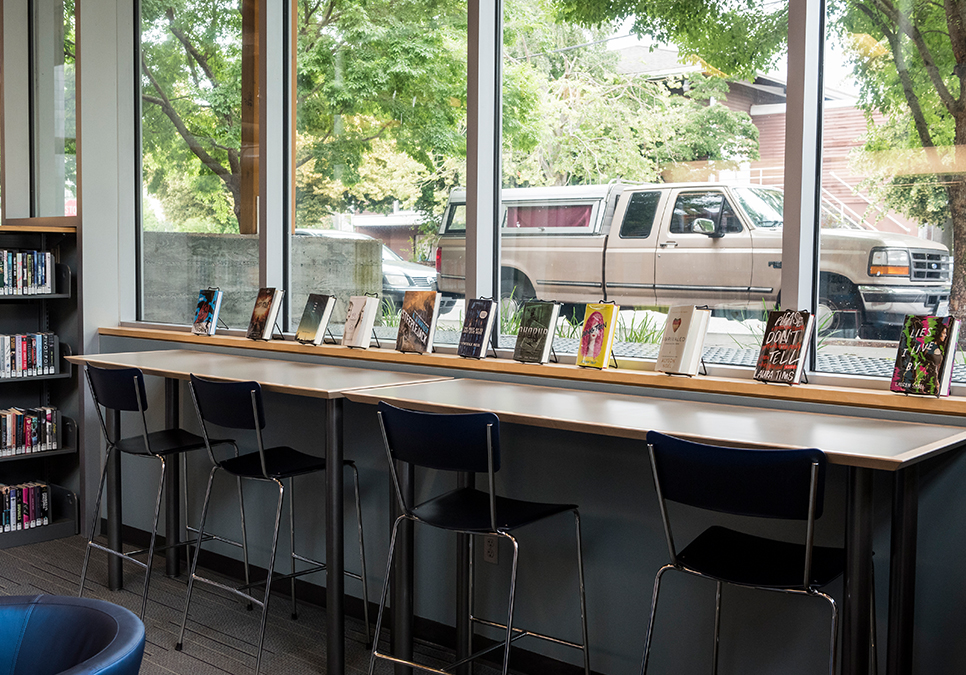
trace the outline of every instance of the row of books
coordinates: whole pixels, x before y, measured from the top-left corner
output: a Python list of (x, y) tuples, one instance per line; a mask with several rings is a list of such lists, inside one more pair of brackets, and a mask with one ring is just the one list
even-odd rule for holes
[[(891, 385), (893, 392), (948, 396), (960, 322), (951, 317), (909, 315), (905, 321)], [(814, 317), (806, 310), (775, 310), (768, 314), (754, 376), (758, 381), (794, 384), (800, 383), (806, 360), (805, 355), (814, 327)], [(693, 376), (698, 372), (711, 313), (709, 308), (686, 305), (669, 308), (655, 367), (655, 371)], [(432, 353), (441, 295), (434, 291), (406, 291), (395, 344), (398, 352)], [(561, 305), (554, 302), (534, 300), (523, 304), (513, 359), (527, 363), (546, 363), (549, 359)], [(606, 369), (611, 359), (619, 309), (615, 303), (586, 304), (575, 365)], [(469, 358), (484, 358), (492, 332), (496, 301), (486, 298), (468, 299), (457, 354)], [(341, 343), (354, 348), (368, 348), (380, 305), (376, 296), (351, 296)], [(295, 338), (306, 344), (321, 344), (337, 298), (332, 295), (309, 294)], [(247, 335), (253, 339), (271, 339), (283, 292), (273, 288), (262, 288), (259, 292)], [(221, 291), (210, 289), (201, 292), (194, 327), (196, 333), (213, 334), (221, 299)]]
[(52, 521), (50, 505), (50, 488), (47, 484), (38, 482), (30, 482), (12, 486), (0, 485), (0, 521), (2, 525), (1, 531), (5, 533), (15, 531), (19, 531), (47, 525)]
[(40, 332), (9, 335), (0, 335), (0, 378), (12, 378), (27, 377), (56, 374), (57, 370), (56, 358), (57, 350), (57, 338), (52, 332)]
[(0, 249), (0, 295), (28, 295), (53, 293), (54, 263), (53, 254), (48, 251)]
[(26, 409), (15, 407), (0, 411), (0, 457), (11, 456), (57, 450), (59, 446), (60, 413), (55, 407), (44, 406)]

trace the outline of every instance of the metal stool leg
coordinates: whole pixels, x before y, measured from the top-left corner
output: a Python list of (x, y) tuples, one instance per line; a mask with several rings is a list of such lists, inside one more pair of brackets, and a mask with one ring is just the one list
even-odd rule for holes
[(98, 525), (100, 518), (100, 507), (107, 474), (107, 468), (110, 462), (111, 454), (116, 449), (111, 445), (109, 445), (106, 454), (94, 507), (88, 542), (85, 548), (84, 560), (82, 566), (79, 588), (78, 593), (78, 597), (83, 597), (87, 572), (93, 540), (98, 529)]
[(373, 639), (371, 632), (368, 597), (367, 569), (366, 565), (360, 489), (359, 476), (357, 468), (351, 464), (355, 493), (355, 500), (360, 556), (363, 608), (367, 649), (371, 646)]
[(720, 619), (722, 591), (722, 582), (716, 581), (715, 608), (714, 635), (712, 662), (712, 675), (717, 675), (718, 665), (718, 660), (720, 636)]
[(262, 610), (262, 615), (260, 621), (255, 673), (255, 675), (259, 675), (262, 656), (265, 631), (268, 613), (272, 579), (277, 551), (277, 547), (283, 503), (284, 493), (284, 487), (281, 481), (276, 480), (279, 492), (278, 503), (276, 511), (275, 521), (272, 544), (272, 551), (268, 568), (268, 574), (266, 582)]
[(141, 608), (139, 618), (143, 619), (147, 603), (154, 553), (156, 542), (156, 536), (159, 519), (166, 469), (166, 464), (163, 457), (157, 457), (160, 463), (160, 473), (158, 489), (152, 529), (150, 536), (146, 562), (145, 575), (143, 584)]
[(511, 643), (512, 641), (512, 625), (517, 577), (517, 571), (519, 552), (519, 548), (518, 543), (515, 538), (507, 534), (502, 534), (510, 540), (513, 546), (513, 555), (511, 567), (511, 575), (507, 616), (506, 633), (502, 671), (502, 675), (507, 675)]
[(590, 675), (590, 667), (588, 631), (586, 605), (584, 572), (582, 554), (582, 543), (579, 513), (575, 508), (574, 513), (576, 528), (576, 540), (578, 571), (579, 593), (581, 621), (582, 639), (585, 675)]
[(674, 569), (672, 565), (666, 565), (660, 568), (656, 575), (653, 590), (651, 608), (645, 640), (644, 653), (642, 661), (641, 675), (645, 675), (648, 661), (650, 648), (653, 634), (653, 630), (656, 614), (661, 579), (663, 575), (667, 570)]
[(289, 502), (290, 549), (291, 576), (290, 581), (291, 603), (291, 618), (296, 621), (298, 617), (296, 591), (296, 584), (295, 529), (294, 503), (295, 499), (294, 490), (294, 476), (288, 480), (290, 493)]
[[(247, 532), (244, 503), (243, 488), (243, 482), (241, 477), (236, 476), (236, 480), (240, 513), (240, 519), (242, 534), (242, 545), (245, 583), (249, 594), (251, 591), (251, 584), (249, 558), (247, 543)], [(246, 608), (250, 612), (253, 608), (253, 604), (249, 601)]]
[(183, 650), (183, 642), (190, 603), (192, 593), (195, 579), (198, 560), (202, 544), (204, 533), (204, 527), (210, 501), (213, 480), (219, 467), (215, 466), (211, 470), (208, 481), (202, 509), (201, 517), (198, 529), (198, 537), (189, 573), (187, 588), (182, 620), (178, 640), (174, 648), (178, 651)]
[(378, 645), (390, 582), (393, 564), (394, 552), (398, 530), (400, 523), (405, 519), (404, 515), (398, 517), (393, 524), (389, 547), (385, 579), (380, 596), (377, 612), (377, 617), (368, 671), (368, 675), (373, 675), (375, 661), (378, 655)]

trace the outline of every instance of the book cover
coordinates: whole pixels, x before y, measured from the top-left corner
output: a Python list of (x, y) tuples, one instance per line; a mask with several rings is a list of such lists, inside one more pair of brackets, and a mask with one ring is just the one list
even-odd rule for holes
[(616, 331), (619, 307), (615, 304), (609, 303), (592, 303), (586, 305), (580, 336), (576, 365), (583, 367), (589, 367), (603, 369), (608, 367)]
[(370, 344), (372, 332), (379, 306), (379, 298), (370, 296), (351, 296), (347, 313), (341, 345), (358, 348), (367, 349)]
[(959, 321), (951, 317), (907, 315), (905, 319), (900, 337), (894, 372), (890, 389), (902, 393), (941, 396), (948, 395), (959, 330)]
[(318, 345), (322, 343), (327, 325), (335, 304), (335, 297), (331, 295), (310, 293), (308, 297), (296, 334), (296, 341)]
[(703, 352), (703, 347), (712, 310), (691, 305), (672, 306), (668, 312), (657, 360), (655, 364), (655, 371), (674, 374), (693, 375), (697, 374)]
[(405, 292), (396, 339), (396, 350), (403, 352), (431, 353), (440, 303), (440, 294), (435, 291), (426, 291), (410, 290)]
[(524, 304), (521, 314), (521, 320), (514, 351), (514, 360), (529, 363), (548, 363), (560, 307), (558, 303), (543, 301), (529, 301)]
[(805, 361), (805, 354), (810, 338), (814, 317), (806, 310), (777, 310), (769, 312), (754, 378), (763, 381), (790, 384), (799, 384)]
[(255, 303), (249, 327), (246, 335), (249, 339), (258, 340), (270, 340), (272, 336), (275, 322), (281, 303), (281, 299), (284, 291), (269, 287), (259, 289)]
[(215, 289), (204, 289), (200, 291), (193, 323), (192, 328), (192, 333), (196, 335), (214, 335), (216, 331), (218, 318), (220, 311), (222, 296), (222, 291)]
[(495, 314), (495, 301), (487, 298), (471, 298), (465, 303), (466, 313), (458, 346), (458, 356), (470, 358), (484, 358), (492, 331)]

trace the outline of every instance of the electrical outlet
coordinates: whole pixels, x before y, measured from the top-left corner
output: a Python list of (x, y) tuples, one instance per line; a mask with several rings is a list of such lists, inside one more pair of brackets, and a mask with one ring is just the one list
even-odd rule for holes
[(495, 565), (498, 564), (498, 537), (494, 536), (485, 536), (483, 544), (483, 555), (484, 561)]

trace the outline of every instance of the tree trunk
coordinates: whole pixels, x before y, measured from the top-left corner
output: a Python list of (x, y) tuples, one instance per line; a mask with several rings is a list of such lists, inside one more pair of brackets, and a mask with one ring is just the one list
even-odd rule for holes
[[(962, 175), (953, 174), (946, 177), (950, 182), (947, 188), (951, 216), (953, 268), (950, 301), (950, 313), (961, 321), (966, 319), (966, 184)], [(954, 151), (957, 155), (966, 151), (966, 111), (960, 111), (955, 116), (955, 144)], [(966, 330), (960, 333), (960, 346), (966, 348)]]

